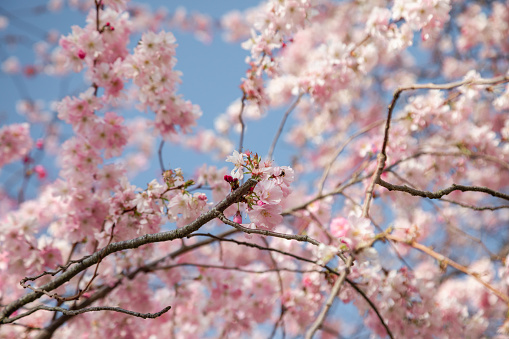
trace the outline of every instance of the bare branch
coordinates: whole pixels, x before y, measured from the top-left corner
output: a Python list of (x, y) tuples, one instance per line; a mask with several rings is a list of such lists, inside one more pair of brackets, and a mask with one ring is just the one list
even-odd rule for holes
[(178, 267), (186, 267), (186, 266), (203, 268), (208, 269), (212, 269), (233, 270), (245, 273), (261, 274), (270, 273), (276, 273), (282, 271), (298, 273), (309, 273), (313, 272), (322, 273), (327, 273), (322, 270), (305, 270), (285, 268), (278, 268), (280, 267), (270, 269), (260, 270), (246, 269), (241, 267), (235, 266), (228, 266), (208, 264), (192, 263), (179, 263), (177, 264), (168, 265), (162, 266), (158, 266), (149, 270), (151, 271), (166, 270)]
[(241, 153), (243, 148), (243, 144), (245, 128), (245, 124), (242, 117), (245, 106), (245, 102), (246, 98), (247, 98), (245, 93), (243, 93), (243, 95), (241, 99), (241, 106), (239, 114), (239, 121), (241, 125), (241, 131), (240, 135), (239, 142), (238, 152)]
[(343, 151), (350, 142), (357, 137), (382, 124), (386, 120), (380, 120), (370, 124), (362, 129), (356, 132), (346, 139), (331, 158), (330, 162), (328, 163), (326, 168), (322, 176), (318, 185), (319, 189), (317, 194), (321, 194), (323, 191), (324, 185), (329, 173), (332, 166), (337, 158)]
[(400, 191), (408, 193), (414, 196), (419, 196), (431, 199), (439, 199), (446, 195), (450, 194), (454, 191), (460, 191), (465, 192), (469, 191), (476, 192), (482, 192), (502, 199), (509, 200), (509, 195), (484, 187), (480, 186), (469, 186), (453, 184), (449, 187), (435, 192), (423, 191), (412, 188), (406, 185), (395, 185), (387, 182), (379, 178), (376, 183), (386, 188), (390, 191)]
[(252, 229), (244, 227), (239, 224), (232, 221), (225, 217), (224, 214), (219, 214), (218, 218), (225, 223), (245, 233), (250, 234), (258, 234), (268, 236), (272, 236), (281, 238), (289, 240), (296, 240), (302, 242), (307, 242), (312, 244), (318, 246), (320, 243), (314, 239), (308, 236), (298, 235), (285, 234), (271, 231), (267, 230), (256, 229)]
[(162, 152), (165, 143), (164, 139), (162, 139), (158, 149), (158, 157), (161, 171), (163, 172), (167, 171), (165, 169)]
[(281, 134), (287, 119), (289, 115), (295, 108), (298, 104), (304, 93), (300, 93), (292, 105), (288, 108), (283, 117), (277, 132), (269, 149), (268, 154), (268, 160), (271, 160), (278, 140)]
[(391, 339), (394, 339), (393, 335), (388, 326), (385, 322), (378, 310), (376, 306), (374, 304), (369, 298), (354, 282), (347, 278), (346, 277), (346, 282), (360, 294), (363, 298), (370, 306), (373, 310), (379, 319), (381, 323), (384, 327), (387, 333)]
[(85, 308), (77, 310), (69, 310), (64, 308), (58, 307), (50, 307), (43, 305), (39, 305), (26, 312), (11, 318), (5, 320), (4, 324), (11, 323), (25, 317), (37, 311), (42, 310), (60, 312), (65, 315), (72, 316), (88, 312), (105, 311), (112, 311), (127, 314), (132, 316), (139, 317), (145, 319), (149, 318), (153, 319), (158, 317), (170, 310), (172, 306), (167, 306), (160, 311), (156, 313), (142, 313), (126, 310), (119, 307), (100, 306), (94, 307)]

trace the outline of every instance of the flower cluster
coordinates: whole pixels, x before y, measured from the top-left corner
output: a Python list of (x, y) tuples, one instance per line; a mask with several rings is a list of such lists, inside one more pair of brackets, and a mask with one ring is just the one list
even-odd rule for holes
[(176, 40), (172, 33), (161, 32), (157, 34), (150, 32), (143, 35), (133, 54), (127, 57), (124, 63), (122, 72), (126, 78), (133, 79), (134, 84), (139, 88), (138, 97), (141, 103), (141, 109), (149, 108), (156, 113), (155, 127), (166, 140), (179, 129), (184, 133), (190, 132), (190, 128), (196, 124), (196, 119), (201, 116), (200, 108), (176, 94), (176, 84), (180, 82), (181, 73), (173, 69), (177, 60), (175, 56)]
[(244, 203), (247, 204), (247, 213), (251, 221), (257, 228), (273, 229), (284, 220), (281, 215), (282, 209), (281, 201), (291, 193), (289, 186), (294, 178), (293, 168), (285, 166), (277, 167), (272, 167), (270, 161), (262, 161), (259, 156), (248, 151), (244, 153), (234, 151), (232, 155), (227, 157), (226, 162), (232, 162), (235, 166), (231, 173), (232, 176), (225, 176), (224, 179), (232, 185), (232, 190), (238, 187), (239, 179), (243, 178), (245, 174), (250, 174), (251, 177), (259, 181), (252, 193), (245, 197)]
[(29, 127), (29, 123), (24, 123), (20, 124), (14, 124), (5, 126), (0, 129), (0, 168), (9, 163), (26, 156), (32, 147), (33, 142), (30, 136)]

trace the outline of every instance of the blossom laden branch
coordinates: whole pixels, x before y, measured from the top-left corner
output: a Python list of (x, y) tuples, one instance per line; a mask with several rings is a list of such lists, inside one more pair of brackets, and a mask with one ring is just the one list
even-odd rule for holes
[(388, 107), (388, 111), (387, 118), (384, 130), (384, 135), (381, 150), (377, 157), (377, 168), (373, 175), (370, 183), (366, 191), (365, 200), (363, 206), (363, 211), (362, 213), (364, 217), (368, 217), (370, 204), (372, 198), (375, 185), (379, 182), (381, 175), (384, 170), (387, 157), (386, 150), (389, 140), (389, 133), (393, 112), (400, 95), (405, 91), (421, 89), (449, 90), (466, 85), (494, 85), (509, 82), (509, 76), (500, 76), (487, 79), (471, 79), (467, 78), (461, 81), (439, 85), (435, 84), (418, 84), (410, 86), (398, 88), (394, 93), (392, 100)]
[(8, 320), (8, 317), (21, 307), (40, 298), (45, 293), (53, 290), (62, 285), (79, 273), (91, 266), (96, 264), (106, 256), (113, 253), (128, 249), (133, 249), (151, 243), (169, 241), (183, 238), (197, 230), (208, 222), (218, 217), (228, 207), (242, 199), (258, 181), (251, 178), (236, 190), (230, 194), (222, 201), (209, 211), (203, 214), (193, 222), (179, 229), (153, 234), (148, 234), (134, 239), (113, 243), (101, 250), (96, 252), (70, 268), (59, 276), (48, 283), (42, 286), (36, 291), (29, 293), (7, 305), (0, 313), (0, 324)]

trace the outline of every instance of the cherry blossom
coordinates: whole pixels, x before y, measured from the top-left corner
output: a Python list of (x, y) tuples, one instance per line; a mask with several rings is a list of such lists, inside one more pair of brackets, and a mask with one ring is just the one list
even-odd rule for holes
[[(126, 338), (283, 337), (326, 338), (366, 336), (400, 338), (506, 337), (509, 332), (508, 184), (509, 180), (509, 61), (509, 4), (500, 0), (487, 2), (438, 0), (387, 1), (265, 0), (254, 7), (228, 10), (222, 15), (180, 7), (152, 9), (145, 4), (118, 0), (54, 0), (26, 11), (1, 10), (0, 37), (5, 43), (0, 67), (6, 83), (0, 138), (0, 338), (38, 338), (99, 337)], [(239, 60), (244, 70), (237, 74), (237, 82), (223, 87), (234, 96), (217, 98), (214, 89), (193, 95), (193, 72), (186, 68), (197, 57), (221, 65)], [(240, 55), (232, 50), (220, 60), (213, 60), (213, 53), (188, 57), (189, 37), (216, 50), (224, 41), (245, 51)], [(26, 15), (54, 15), (60, 32), (42, 27), (38, 33), (22, 22), (34, 21)], [(54, 97), (40, 98), (39, 85), (61, 89)], [(72, 12), (83, 19), (70, 24), (58, 17)], [(208, 103), (208, 96), (225, 105), (218, 109)], [(31, 44), (30, 54), (19, 51)]]

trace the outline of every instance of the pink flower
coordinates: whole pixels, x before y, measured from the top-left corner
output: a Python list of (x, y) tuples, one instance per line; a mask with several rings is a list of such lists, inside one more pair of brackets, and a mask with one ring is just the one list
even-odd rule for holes
[(78, 58), (79, 58), (83, 60), (86, 56), (86, 52), (81, 49), (79, 49), (77, 54)]
[(262, 202), (268, 204), (276, 204), (280, 202), (283, 196), (283, 193), (280, 187), (276, 185), (275, 180), (264, 180), (259, 183), (255, 187), (254, 191)]
[(47, 174), (46, 169), (41, 165), (36, 165), (33, 170), (37, 174), (39, 179), (41, 180), (45, 178), (46, 178)]
[(25, 157), (28, 153), (32, 146), (32, 140), (30, 136), (29, 125), (28, 123), (23, 123), (21, 124), (15, 124), (4, 126), (0, 129), (0, 167), (6, 164)]
[(14, 74), (20, 72), (21, 68), (21, 64), (17, 58), (12, 56), (8, 58), (2, 63), (1, 67), (2, 71), (8, 74)]
[(330, 229), (333, 236), (340, 238), (345, 236), (350, 228), (350, 226), (348, 220), (342, 217), (338, 217), (333, 219), (330, 225)]
[(272, 229), (274, 228), (283, 221), (283, 217), (279, 214), (282, 212), (282, 207), (279, 205), (274, 205), (266, 204), (262, 206), (254, 205), (252, 209), (247, 212), (249, 216), (251, 221), (255, 223), (258, 228)]
[(237, 212), (234, 217), (233, 220), (235, 223), (242, 224), (242, 216), (240, 212), (241, 211), (237, 211)]

